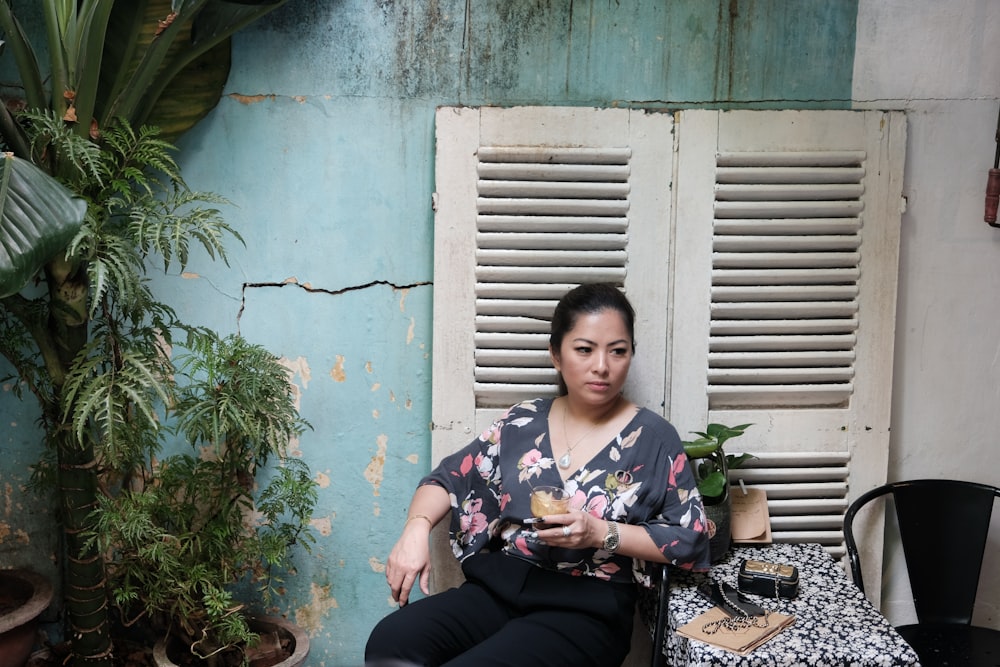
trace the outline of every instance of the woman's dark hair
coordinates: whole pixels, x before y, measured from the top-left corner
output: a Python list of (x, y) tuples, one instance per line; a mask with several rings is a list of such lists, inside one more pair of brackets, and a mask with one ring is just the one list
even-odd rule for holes
[(612, 283), (592, 283), (578, 286), (564, 295), (555, 308), (551, 322), (550, 337), (550, 346), (558, 354), (566, 333), (572, 330), (581, 314), (592, 314), (607, 310), (613, 310), (620, 313), (632, 341), (633, 352), (635, 347), (634, 325), (635, 315), (634, 309), (623, 293)]

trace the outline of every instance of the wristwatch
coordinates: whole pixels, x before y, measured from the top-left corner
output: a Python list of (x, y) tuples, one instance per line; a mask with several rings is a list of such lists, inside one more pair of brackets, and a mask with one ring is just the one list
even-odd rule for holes
[(608, 531), (604, 539), (603, 545), (603, 549), (609, 553), (613, 553), (616, 552), (620, 545), (620, 540), (618, 523), (614, 521), (608, 521)]

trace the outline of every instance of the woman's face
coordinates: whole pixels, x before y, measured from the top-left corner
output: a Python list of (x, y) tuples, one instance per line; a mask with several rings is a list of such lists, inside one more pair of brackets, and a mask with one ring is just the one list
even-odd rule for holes
[(573, 328), (568, 331), (563, 339), (559, 350), (550, 349), (554, 366), (561, 374), (570, 398), (592, 405), (597, 406), (617, 400), (626, 380), (632, 357), (633, 342), (621, 314), (613, 309), (606, 309), (595, 313), (584, 313), (579, 315)]

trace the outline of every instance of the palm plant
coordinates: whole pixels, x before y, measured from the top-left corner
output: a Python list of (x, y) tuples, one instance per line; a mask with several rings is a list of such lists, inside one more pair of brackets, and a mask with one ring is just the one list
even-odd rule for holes
[[(171, 308), (153, 297), (144, 276), (148, 258), (159, 255), (165, 267), (185, 266), (192, 243), (224, 261), (223, 236), (240, 236), (220, 219), (217, 198), (188, 191), (164, 140), (178, 136), (216, 105), (229, 70), (230, 35), (288, 0), (30, 0), (42, 13), (49, 65), (44, 71), (11, 0), (0, 0), (3, 49), (14, 55), (20, 78), (19, 88), (1, 91), (0, 138), (7, 153), (0, 179), (0, 348), (23, 384), (37, 399), (59, 491), (66, 552), (65, 599), (76, 664), (110, 665), (112, 655), (102, 562), (95, 543), (86, 539), (99, 493), (107, 490), (100, 472), (116, 470), (123, 476), (146, 460), (157, 445), (156, 406), (170, 399), (170, 366), (166, 351), (174, 331), (205, 334), (178, 322)], [(165, 128), (163, 138), (150, 125)]]

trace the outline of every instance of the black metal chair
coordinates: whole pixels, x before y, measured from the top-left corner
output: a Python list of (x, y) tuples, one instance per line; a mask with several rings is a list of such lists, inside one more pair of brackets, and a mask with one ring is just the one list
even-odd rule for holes
[(864, 591), (860, 559), (853, 528), (855, 518), (861, 508), (880, 496), (893, 496), (896, 519), (915, 606), (917, 624), (898, 626), (897, 631), (916, 651), (924, 667), (939, 665), (1000, 665), (1000, 631), (971, 625), (971, 621), (994, 501), (1000, 494), (1000, 488), (984, 484), (954, 480), (923, 479), (888, 483), (863, 494), (851, 504), (844, 517), (844, 535), (854, 581)]
[(667, 667), (663, 647), (667, 629), (668, 617), (668, 608), (670, 593), (670, 580), (669, 565), (663, 564), (659, 571), (659, 577), (655, 587), (649, 594), (649, 603), (646, 607), (647, 623), (652, 631), (651, 667)]

